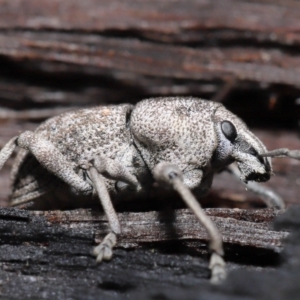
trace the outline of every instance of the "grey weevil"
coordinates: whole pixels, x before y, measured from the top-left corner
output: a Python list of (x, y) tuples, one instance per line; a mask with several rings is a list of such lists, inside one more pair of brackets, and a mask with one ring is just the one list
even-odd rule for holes
[(263, 144), (246, 126), (239, 118), (230, 112), (220, 103), (190, 97), (148, 98), (133, 106), (128, 104), (94, 107), (66, 113), (52, 118), (41, 124), (34, 132), (26, 131), (11, 139), (0, 151), (0, 169), (18, 145), (21, 149), (16, 158), (12, 171), (13, 188), (12, 195), (12, 206), (19, 206), (29, 202), (44, 201), (49, 193), (56, 190), (60, 191), (69, 189), (70, 193), (87, 195), (97, 194), (108, 219), (111, 230), (94, 250), (98, 262), (111, 258), (117, 235), (121, 233), (120, 225), (111, 200), (112, 194), (120, 198), (126, 192), (130, 191), (137, 194), (149, 191), (153, 186), (154, 181), (177, 191), (207, 230), (211, 240), (209, 248), (212, 253), (209, 266), (212, 274), (212, 282), (218, 282), (226, 276), (222, 238), (215, 225), (204, 212), (191, 191), (196, 189), (198, 195), (205, 195), (209, 190), (215, 173), (234, 162), (237, 163), (240, 178), (243, 182), (254, 181), (260, 182), (269, 180), (272, 170), (270, 159), (260, 156), (267, 151)]

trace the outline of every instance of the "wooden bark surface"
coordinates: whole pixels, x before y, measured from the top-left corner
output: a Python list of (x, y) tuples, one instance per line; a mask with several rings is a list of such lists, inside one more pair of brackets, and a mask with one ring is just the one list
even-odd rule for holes
[[(112, 261), (96, 266), (94, 257), (90, 254), (96, 239), (108, 232), (107, 220), (102, 213), (85, 210), (40, 212), (11, 209), (0, 209), (0, 233), (1, 237), (0, 254), (0, 279), (2, 283), (1, 293), (2, 297), (28, 298), (37, 297), (67, 297), (78, 299), (88, 295), (93, 299), (97, 297), (114, 297), (121, 299), (144, 287), (148, 287), (150, 282), (153, 288), (171, 288), (175, 283), (179, 287), (191, 287), (205, 281), (209, 275), (207, 267), (207, 260), (197, 256), (206, 252), (207, 234), (189, 210), (176, 210), (173, 216), (161, 216), (159, 212), (137, 213), (118, 213), (122, 228), (122, 232)], [(278, 232), (270, 229), (270, 222), (279, 213), (270, 209), (258, 210), (206, 209), (223, 234), (229, 270), (241, 268), (240, 259), (254, 265), (249, 269), (254, 269), (262, 263), (267, 266), (273, 264), (277, 259), (277, 253), (282, 249), (282, 239), (287, 237), (288, 232)], [(129, 251), (124, 249), (139, 248), (141, 250)], [(236, 258), (236, 253), (246, 257)]]

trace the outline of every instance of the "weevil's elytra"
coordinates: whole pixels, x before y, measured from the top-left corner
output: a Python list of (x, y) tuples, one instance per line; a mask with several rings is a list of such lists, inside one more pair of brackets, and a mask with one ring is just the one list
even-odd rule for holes
[(42, 124), (33, 132), (27, 131), (12, 139), (4, 146), (0, 153), (0, 169), (16, 147), (20, 147), (12, 172), (13, 189), (12, 194), (12, 205), (19, 206), (30, 204), (35, 209), (35, 204), (53, 201), (54, 196), (63, 199), (66, 193), (70, 199), (76, 199), (75, 195), (82, 194), (88, 198), (97, 195), (109, 221), (111, 231), (94, 250), (98, 262), (112, 257), (112, 249), (116, 242), (116, 236), (122, 231), (111, 200), (111, 196), (122, 198), (125, 193), (138, 194), (147, 193), (153, 186), (153, 181), (176, 190), (187, 205), (192, 209), (211, 237), (210, 249), (212, 253), (210, 264), (212, 275), (212, 281), (216, 282), (225, 277), (222, 241), (220, 234), (215, 226), (203, 211), (190, 190), (196, 191), (198, 195), (205, 195), (211, 186), (214, 174), (235, 161), (238, 165), (240, 179), (245, 182), (249, 180), (260, 181), (268, 180), (272, 171), (270, 159), (261, 157), (266, 150), (263, 144), (246, 126), (239, 118), (227, 110), (222, 104), (191, 97), (173, 97), (169, 98), (156, 98), (144, 100), (133, 106), (128, 104), (96, 107), (66, 113), (48, 120)]

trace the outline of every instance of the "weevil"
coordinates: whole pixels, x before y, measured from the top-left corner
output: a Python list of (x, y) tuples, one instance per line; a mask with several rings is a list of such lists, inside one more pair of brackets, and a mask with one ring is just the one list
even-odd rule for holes
[(99, 245), (95, 247), (94, 252), (98, 262), (112, 258), (112, 250), (121, 231), (119, 222), (111, 200), (112, 195), (122, 198), (125, 193), (143, 194), (153, 188), (153, 181), (176, 191), (207, 230), (211, 240), (209, 247), (211, 252), (210, 265), (213, 283), (219, 281), (226, 275), (223, 254), (222, 238), (215, 225), (204, 212), (191, 191), (197, 191), (197, 195), (206, 195), (211, 186), (214, 174), (236, 161), (239, 171), (239, 177), (244, 182), (252, 181), (261, 182), (269, 180), (272, 170), (270, 158), (261, 157), (266, 151), (264, 144), (254, 135), (238, 117), (229, 111), (220, 103), (189, 97), (147, 98), (133, 106), (128, 104), (94, 107), (66, 113), (52, 118), (41, 124), (34, 132), (26, 131), (11, 139), (0, 152), (0, 169), (17, 146), (21, 149), (16, 157), (12, 172), (12, 205), (15, 206), (46, 201), (53, 192), (67, 191), (71, 194), (97, 195), (106, 214), (110, 227), (110, 231)]

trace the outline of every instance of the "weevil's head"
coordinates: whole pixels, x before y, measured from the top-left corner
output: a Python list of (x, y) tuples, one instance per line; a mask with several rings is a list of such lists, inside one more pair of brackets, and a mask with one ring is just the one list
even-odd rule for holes
[(259, 156), (266, 151), (264, 144), (255, 136), (239, 118), (227, 110), (221, 105), (215, 112), (214, 117), (215, 129), (217, 134), (218, 144), (217, 148), (215, 149), (213, 161), (216, 165), (221, 162), (227, 159), (228, 160), (236, 161), (241, 174), (241, 178), (244, 182), (253, 181), (264, 182), (269, 180), (272, 172), (272, 168), (270, 159)]

